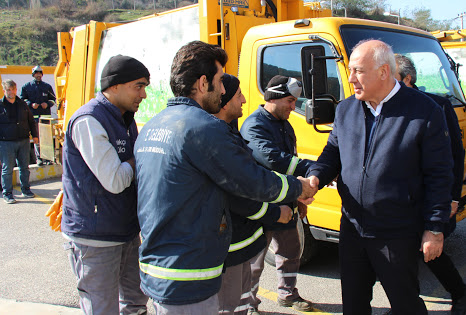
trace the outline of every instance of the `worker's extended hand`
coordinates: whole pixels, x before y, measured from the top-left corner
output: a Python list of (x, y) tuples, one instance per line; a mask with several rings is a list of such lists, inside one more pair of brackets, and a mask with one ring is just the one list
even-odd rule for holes
[(304, 178), (298, 175), (297, 179), (301, 181), (302, 187), (302, 193), (298, 198), (299, 201), (306, 205), (307, 205), (311, 204), (314, 200), (313, 196), (317, 193), (318, 188), (311, 187), (311, 183), (309, 178)]
[(41, 106), (43, 109), (47, 109), (48, 105), (47, 103), (43, 102), (42, 104), (41, 102)]
[(424, 261), (427, 262), (435, 259), (441, 255), (443, 248), (444, 235), (442, 233), (435, 235), (429, 231), (424, 231), (422, 238), (420, 251), (422, 251), (424, 255)]
[(283, 205), (280, 206), (280, 212), (281, 210), (280, 218), (276, 221), (279, 223), (287, 224), (292, 218), (293, 217), (293, 213), (292, 209), (289, 206)]
[(33, 142), (34, 144), (38, 144), (39, 142), (39, 138), (37, 137), (33, 137)]

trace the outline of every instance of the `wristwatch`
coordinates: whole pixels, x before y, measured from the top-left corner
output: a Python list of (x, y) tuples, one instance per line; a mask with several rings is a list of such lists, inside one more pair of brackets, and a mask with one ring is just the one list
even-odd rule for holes
[(435, 231), (428, 231), (430, 232), (434, 235), (438, 235), (442, 233), (443, 232)]

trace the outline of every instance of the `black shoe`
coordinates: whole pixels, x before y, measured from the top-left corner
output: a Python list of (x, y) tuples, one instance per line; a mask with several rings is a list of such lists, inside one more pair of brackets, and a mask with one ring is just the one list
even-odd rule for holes
[(452, 301), (452, 304), (451, 315), (465, 315), (466, 313), (466, 294), (464, 294), (460, 299), (456, 299)]
[(16, 199), (14, 198), (12, 194), (8, 194), (3, 196), (4, 201), (8, 204), (12, 204), (16, 203)]
[(42, 166), (45, 165), (44, 161), (40, 159), (37, 159), (37, 164), (38, 166)]
[(26, 198), (34, 198), (35, 196), (35, 194), (29, 189), (30, 190), (26, 190), (22, 192), (22, 196)]
[(246, 314), (251, 315), (260, 315), (260, 314), (257, 308), (253, 307), (251, 307), (248, 309), (248, 313)]
[(293, 300), (284, 300), (280, 298), (277, 298), (277, 302), (279, 306), (287, 307), (291, 307), (296, 310), (299, 311), (304, 312), (308, 312), (313, 310), (313, 303), (310, 301), (304, 300), (303, 298), (299, 297)]

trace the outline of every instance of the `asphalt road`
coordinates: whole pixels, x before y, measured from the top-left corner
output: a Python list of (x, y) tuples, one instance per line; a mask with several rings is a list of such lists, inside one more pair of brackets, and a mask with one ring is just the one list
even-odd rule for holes
[[(58, 180), (50, 180), (33, 184), (32, 189), (38, 197), (34, 199), (22, 199), (16, 191), (18, 203), (11, 205), (0, 202), (0, 300), (7, 301), (14, 300), (78, 307), (78, 298), (75, 286), (75, 279), (70, 269), (68, 259), (63, 247), (64, 240), (60, 233), (54, 232), (48, 227), (48, 219), (44, 214), (60, 189), (62, 183)], [(316, 307), (319, 311), (311, 314), (342, 314), (337, 248), (336, 244), (327, 244), (316, 259), (301, 269), (298, 279), (298, 286), (301, 296), (316, 303)], [(440, 315), (449, 314), (450, 304), (449, 297), (438, 282), (422, 263), (420, 263), (421, 294), (431, 314)], [(267, 265), (260, 283), (260, 295), (263, 302), (260, 307), (262, 314), (272, 315), (279, 314), (304, 314), (290, 309), (277, 306), (275, 302), (276, 296), (276, 278), (274, 269)], [(445, 248), (452, 258), (464, 279), (466, 273), (466, 250), (464, 245), (466, 236), (466, 223), (461, 221), (455, 233), (448, 238), (445, 244)], [(378, 282), (374, 288), (373, 315), (385, 314), (389, 309), (389, 304), (381, 286)], [(39, 314), (28, 311), (16, 315)], [(0, 303), (0, 314), (8, 314), (3, 312)]]

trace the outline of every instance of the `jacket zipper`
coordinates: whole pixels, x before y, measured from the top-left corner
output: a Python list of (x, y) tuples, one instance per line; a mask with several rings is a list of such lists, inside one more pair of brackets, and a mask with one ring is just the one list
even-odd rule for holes
[[(359, 190), (359, 197), (361, 206), (364, 207), (363, 202), (363, 196), (362, 191), (367, 165), (368, 165), (371, 158), (373, 145), (377, 135), (378, 129), (379, 124), (382, 119), (382, 115), (380, 113), (379, 116), (375, 117), (375, 125), (371, 139), (369, 145), (367, 155), (368, 156), (364, 158), (362, 170), (360, 183)], [(364, 111), (364, 117), (366, 120), (366, 115)], [(366, 132), (367, 134), (367, 129)]]

